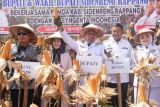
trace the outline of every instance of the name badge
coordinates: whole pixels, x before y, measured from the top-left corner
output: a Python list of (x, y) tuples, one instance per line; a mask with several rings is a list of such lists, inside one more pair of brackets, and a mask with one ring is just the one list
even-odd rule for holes
[(77, 58), (80, 62), (81, 66), (81, 70), (86, 73), (95, 73), (99, 71), (97, 70), (101, 70), (102, 64), (102, 57), (98, 56), (77, 56)]
[(33, 78), (35, 78), (37, 74), (36, 70), (35, 69), (36, 67), (40, 65), (40, 63), (38, 62), (24, 62), (23, 60), (22, 65), (22, 71), (26, 72)]
[(115, 58), (111, 61), (106, 61), (107, 70), (109, 74), (113, 74), (120, 73), (120, 74), (125, 73), (129, 73), (130, 71), (130, 63), (129, 58)]

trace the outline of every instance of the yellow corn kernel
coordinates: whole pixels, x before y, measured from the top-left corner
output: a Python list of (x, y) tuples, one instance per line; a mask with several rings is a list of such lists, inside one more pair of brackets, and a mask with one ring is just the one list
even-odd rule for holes
[(2, 58), (7, 59), (8, 58), (10, 54), (11, 44), (10, 40), (8, 40), (8, 42), (7, 40), (5, 44), (2, 52), (1, 55)]
[(49, 53), (49, 52), (46, 48), (43, 53), (44, 57), (45, 65), (51, 65), (51, 59)]
[(59, 76), (56, 81), (56, 87), (59, 93), (60, 92), (61, 94), (62, 90), (62, 80)]
[(147, 101), (146, 94), (146, 84), (145, 83), (141, 83), (140, 81), (138, 91), (138, 102), (146, 102)]
[(42, 46), (42, 37), (40, 36), (38, 36), (37, 43), (38, 46)]
[(132, 36), (130, 31), (128, 30), (126, 30), (126, 33), (129, 40), (130, 40)]
[(102, 75), (107, 76), (107, 69), (105, 64), (103, 64), (102, 67)]
[(90, 76), (88, 80), (88, 84), (90, 88), (94, 95), (95, 95), (97, 91), (98, 85), (96, 78), (94, 76)]
[(100, 72), (97, 72), (95, 76), (96, 82), (97, 83), (99, 83), (100, 79)]
[(81, 64), (80, 66), (80, 61), (75, 59), (73, 59), (73, 66), (75, 69), (76, 70), (80, 70)]
[(57, 18), (58, 18), (58, 10), (57, 6), (54, 6), (53, 11), (54, 9), (54, 17)]

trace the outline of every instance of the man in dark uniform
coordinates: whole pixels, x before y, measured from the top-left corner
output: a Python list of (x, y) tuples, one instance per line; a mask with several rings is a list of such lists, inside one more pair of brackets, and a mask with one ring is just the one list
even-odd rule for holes
[[(11, 47), (12, 53), (15, 57), (15, 60), (18, 61), (24, 61), (33, 62), (37, 62), (37, 50), (36, 46), (31, 43), (36, 39), (36, 36), (33, 29), (27, 24), (20, 24), (18, 25), (14, 25), (10, 27), (10, 31), (12, 36), (12, 38), (17, 40), (17, 43)], [(34, 94), (34, 86), (33, 81), (35, 80), (32, 80), (28, 82), (28, 99), (25, 100), (28, 100), (27, 107), (33, 102), (31, 101), (34, 100), (33, 103), (38, 104), (36, 105), (40, 106), (41, 100), (40, 101), (40, 96), (36, 98), (33, 98)], [(11, 84), (11, 96), (13, 107), (18, 107), (18, 96), (19, 90), (18, 86), (15, 82)], [(23, 101), (24, 87), (23, 80), (22, 78), (21, 85), (21, 95), (20, 107), (23, 107)]]

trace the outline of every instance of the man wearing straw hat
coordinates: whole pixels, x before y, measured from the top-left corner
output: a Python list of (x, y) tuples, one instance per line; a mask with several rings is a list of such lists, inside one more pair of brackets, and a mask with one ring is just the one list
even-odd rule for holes
[[(24, 24), (20, 24), (11, 26), (10, 29), (9, 28), (12, 38), (16, 40), (17, 42), (16, 44), (12, 46), (11, 51), (12, 49), (12, 53), (15, 57), (15, 60), (20, 61), (26, 61), (33, 62), (37, 62), (37, 49), (32, 43), (36, 38), (36, 36), (33, 29), (26, 23)], [(24, 103), (23, 100), (28, 100), (28, 107), (32, 102), (34, 93), (33, 84), (33, 80), (32, 80), (27, 84), (29, 84), (28, 88), (28, 99), (23, 99), (23, 95), (24, 89), (21, 90), (20, 105), (20, 107), (22, 107), (25, 105), (21, 105)], [(16, 83), (12, 83), (14, 84), (11, 84), (11, 96), (13, 107), (18, 107), (18, 93), (19, 91)], [(37, 98), (35, 103), (40, 106), (40, 98), (38, 100)], [(23, 83), (21, 88), (25, 88), (22, 86), (24, 85)]]
[[(77, 52), (77, 56), (102, 56), (104, 60), (104, 49), (101, 41), (100, 38), (102, 38), (104, 34), (104, 30), (99, 26), (92, 24), (90, 24), (82, 28), (80, 32), (80, 36), (81, 36), (79, 41), (74, 41), (66, 32), (63, 28), (62, 23), (60, 17), (56, 19), (55, 20), (55, 25), (57, 25), (58, 29), (58, 30), (61, 34), (63, 38), (63, 39), (66, 43), (67, 44), (73, 49)], [(83, 85), (84, 82), (84, 78), (83, 78), (80, 80)], [(80, 104), (78, 104), (78, 107), (82, 107), (82, 105)]]
[[(95, 55), (102, 56), (103, 50), (103, 46), (99, 38), (103, 37), (104, 33), (103, 29), (99, 26), (92, 24), (87, 25), (86, 27), (82, 28), (80, 32), (81, 38), (83, 38), (83, 40), (77, 42), (72, 39), (64, 30), (62, 26), (61, 25), (63, 24), (56, 23), (59, 21), (55, 21), (55, 23), (59, 28), (59, 32), (60, 32), (62, 36), (64, 41), (73, 49), (77, 52), (77, 54), (81, 56), (84, 55), (89, 56), (87, 55), (91, 56), (89, 55)], [(56, 20), (61, 20), (59, 19), (58, 19)]]

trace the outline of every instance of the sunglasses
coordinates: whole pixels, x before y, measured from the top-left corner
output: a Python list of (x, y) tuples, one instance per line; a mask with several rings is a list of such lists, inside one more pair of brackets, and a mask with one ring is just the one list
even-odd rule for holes
[(17, 35), (21, 35), (24, 36), (28, 34), (27, 32), (18, 32)]

